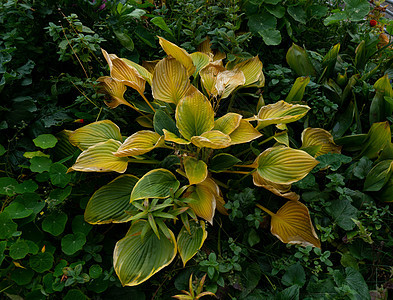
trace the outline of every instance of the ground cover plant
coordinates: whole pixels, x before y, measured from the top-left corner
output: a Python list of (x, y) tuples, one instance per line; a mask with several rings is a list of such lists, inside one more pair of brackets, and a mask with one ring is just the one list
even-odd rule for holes
[(5, 299), (204, 299), (386, 299), (392, 294), (392, 212), (392, 160), (391, 126), (393, 112), (391, 21), (384, 18), (384, 4), (360, 0), (330, 1), (169, 1), (10, 1), (0, 4), (1, 110), (0, 135), (0, 192), (1, 198), (0, 225), (0, 291)]

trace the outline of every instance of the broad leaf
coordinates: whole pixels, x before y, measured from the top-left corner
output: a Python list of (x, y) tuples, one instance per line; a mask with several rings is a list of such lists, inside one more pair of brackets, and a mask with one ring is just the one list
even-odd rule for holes
[(124, 94), (127, 88), (122, 82), (109, 76), (102, 76), (104, 77), (99, 77), (97, 80), (99, 88), (99, 92), (108, 95), (112, 98), (108, 101), (104, 101), (106, 105), (111, 108), (115, 108), (120, 105), (124, 105), (132, 107), (134, 107), (124, 99)]
[(243, 86), (248, 86), (252, 84), (257, 83), (261, 88), (264, 84), (264, 78), (262, 70), (263, 65), (258, 56), (254, 57), (246, 60), (236, 65), (235, 64), (234, 70), (240, 70), (244, 74), (245, 80), (244, 84), (241, 85)]
[(212, 130), (214, 126), (214, 112), (212, 107), (209, 101), (203, 94), (198, 91), (182, 99), (177, 106), (175, 115), (176, 119), (176, 123), (180, 133), (185, 139), (190, 140), (194, 136), (199, 136), (208, 131)]
[(222, 132), (223, 133), (228, 135), (232, 133), (239, 125), (242, 118), (242, 115), (235, 113), (228, 113), (214, 121), (214, 130), (217, 130)]
[(131, 195), (131, 202), (135, 200), (147, 198), (158, 198), (162, 199), (170, 196), (171, 188), (174, 193), (179, 187), (180, 183), (173, 174), (169, 171), (165, 169), (154, 169), (145, 174), (136, 184), (133, 189)]
[(196, 68), (194, 75), (194, 77), (199, 74), (200, 70), (204, 68), (206, 66), (211, 62), (211, 57), (205, 53), (199, 52), (194, 52), (196, 53), (192, 53), (191, 56), (193, 63)]
[(188, 178), (190, 185), (200, 183), (205, 180), (208, 174), (207, 165), (201, 160), (199, 160), (193, 157), (187, 156), (183, 158), (183, 162), (187, 178)]
[(303, 48), (293, 43), (291, 47), (289, 49), (286, 55), (286, 60), (289, 65), (295, 72), (298, 76), (315, 76), (316, 72), (314, 67), (311, 62), (307, 53)]
[(117, 151), (121, 144), (121, 142), (110, 139), (105, 142), (101, 142), (90, 147), (82, 152), (78, 157), (74, 165), (69, 169), (72, 170), (86, 172), (105, 172), (114, 171), (119, 173), (123, 173), (126, 171), (128, 163), (128, 157), (116, 157), (113, 153)]
[(302, 133), (302, 149), (307, 148), (313, 146), (320, 146), (319, 150), (312, 156), (317, 157), (324, 154), (331, 153), (341, 153), (341, 147), (336, 145), (331, 134), (327, 131), (323, 129), (319, 128), (306, 128)]
[(230, 168), (234, 165), (242, 161), (240, 160), (234, 156), (226, 153), (221, 153), (216, 155), (211, 159), (211, 160), (209, 164), (209, 170), (213, 171), (214, 172), (220, 172), (226, 170)]
[(220, 149), (225, 148), (231, 145), (231, 138), (227, 135), (217, 130), (212, 130), (204, 133), (199, 136), (194, 136), (191, 138), (191, 142), (195, 145), (200, 148), (205, 147), (215, 149)]
[(172, 231), (168, 230), (172, 238), (169, 241), (159, 230), (161, 238), (159, 240), (151, 229), (145, 234), (143, 240), (141, 237), (141, 233), (147, 221), (138, 221), (132, 225), (126, 236), (116, 243), (113, 256), (113, 262), (115, 271), (123, 286), (135, 286), (147, 280), (153, 275), (172, 262), (176, 255), (177, 247), (175, 238)]
[(244, 75), (243, 72), (238, 69), (233, 69), (235, 70), (228, 70), (218, 73), (215, 85), (215, 89), (217, 93), (220, 98), (225, 98), (229, 96), (238, 86), (241, 86), (245, 84), (246, 80)]
[(246, 143), (258, 138), (262, 136), (262, 134), (252, 126), (249, 122), (245, 120), (241, 120), (238, 127), (229, 135), (231, 139), (231, 145)]
[(271, 216), (271, 233), (280, 239), (283, 243), (298, 244), (305, 246), (309, 246), (309, 245), (320, 248), (321, 246), (320, 242), (312, 224), (309, 212), (306, 206), (298, 201), (289, 201), (281, 207), (275, 214), (258, 204), (256, 205)]
[(165, 141), (172, 142), (179, 144), (190, 144), (191, 142), (184, 139), (180, 137), (179, 137), (175, 134), (166, 130), (167, 129), (163, 129), (164, 137)]
[(162, 136), (155, 132), (147, 130), (143, 130), (135, 133), (126, 139), (124, 142), (114, 154), (114, 155), (118, 157), (131, 156), (135, 156), (144, 154), (154, 149), (155, 148), (160, 147), (164, 145), (164, 141)]
[(170, 132), (172, 132), (176, 134), (179, 134), (175, 121), (173, 120), (171, 116), (170, 116), (162, 110), (156, 110), (153, 120), (154, 130), (160, 135), (164, 135), (164, 129)]
[(183, 226), (177, 238), (177, 243), (178, 251), (183, 262), (183, 266), (185, 266), (187, 262), (195, 255), (202, 246), (207, 236), (207, 232), (205, 229), (205, 222), (200, 220), (200, 223), (192, 222), (190, 224), (190, 232)]
[(137, 70), (140, 76), (142, 76), (151, 86), (152, 82), (152, 73), (147, 70), (147, 69), (132, 61), (124, 58), (121, 59), (127, 64), (131, 66)]
[(127, 210), (131, 210), (134, 207), (130, 203), (130, 195), (138, 179), (138, 178), (132, 175), (121, 175), (106, 185), (97, 190), (90, 199), (85, 210), (84, 217), (87, 223), (94, 224), (120, 223), (129, 221), (132, 216), (126, 213)]
[(262, 178), (269, 181), (280, 184), (290, 184), (304, 178), (319, 162), (304, 151), (285, 147), (273, 147), (266, 150), (259, 155), (255, 161), (257, 164), (257, 171)]
[(287, 199), (296, 201), (300, 199), (300, 196), (294, 192), (291, 191), (291, 185), (287, 184), (280, 184), (274, 183), (265, 179), (260, 176), (258, 172), (254, 172), (252, 173), (253, 181), (254, 185), (265, 188), (274, 194), (281, 197), (287, 198)]
[(186, 96), (189, 91), (191, 86), (187, 72), (186, 68), (178, 61), (175, 58), (168, 57), (161, 60), (156, 66), (153, 74), (152, 85), (152, 92), (154, 99), (160, 100), (165, 102), (177, 104), (182, 98)]
[(103, 120), (89, 124), (78, 129), (71, 133), (69, 139), (71, 143), (75, 146), (79, 147), (81, 150), (85, 150), (90, 147), (101, 142), (105, 142), (111, 139), (119, 141), (122, 141), (122, 138), (119, 127), (111, 121), (107, 120)]
[(366, 179), (364, 183), (364, 191), (378, 191), (382, 189), (384, 185), (388, 182), (391, 176), (393, 168), (393, 160), (383, 160), (373, 167), (367, 175)]
[(289, 123), (294, 122), (302, 118), (311, 108), (306, 105), (295, 105), (287, 103), (281, 100), (273, 104), (268, 105), (261, 107), (257, 115), (258, 119), (258, 124), (257, 129), (261, 129), (269, 125), (274, 124), (285, 124)]
[(310, 81), (310, 77), (301, 77), (297, 78), (290, 91), (285, 100), (285, 101), (289, 103), (292, 102), (300, 102), (303, 98), (303, 97), (305, 90), (306, 87)]
[(216, 89), (216, 83), (218, 74), (226, 70), (223, 65), (222, 60), (218, 60), (210, 63), (201, 70), (199, 74), (200, 74), (202, 84), (204, 88), (209, 95), (217, 96), (218, 94), (217, 90)]
[(365, 156), (371, 159), (376, 158), (381, 150), (389, 143), (391, 142), (391, 132), (389, 123), (387, 121), (385, 122), (374, 123), (371, 127), (364, 141), (363, 140), (362, 150), (358, 157)]
[(195, 67), (193, 63), (191, 55), (186, 52), (185, 50), (170, 42), (166, 40), (161, 37), (157, 37), (159, 38), (159, 42), (161, 46), (164, 50), (168, 56), (171, 56), (181, 63), (187, 70), (188, 77), (195, 73)]

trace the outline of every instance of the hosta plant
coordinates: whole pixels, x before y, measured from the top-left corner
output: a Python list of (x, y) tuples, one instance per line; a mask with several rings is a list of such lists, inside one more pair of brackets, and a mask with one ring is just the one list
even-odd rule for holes
[[(163, 38), (159, 38), (160, 44), (168, 56), (159, 61), (147, 62), (142, 66), (102, 50), (109, 65), (110, 76), (98, 78), (101, 90), (110, 97), (106, 102), (112, 109), (120, 105), (128, 106), (142, 114), (137, 119), (138, 123), (147, 128), (124, 137), (116, 124), (108, 120), (97, 121), (82, 127), (70, 133), (69, 138), (72, 144), (83, 150), (69, 171), (96, 172), (116, 172), (122, 174), (95, 192), (88, 203), (85, 212), (85, 220), (92, 224), (98, 224), (130, 222), (130, 227), (124, 238), (117, 242), (113, 256), (114, 268), (123, 285), (138, 285), (172, 262), (178, 252), (184, 265), (199, 251), (207, 236), (206, 221), (213, 225), (215, 210), (227, 215), (222, 187), (229, 188), (226, 184), (214, 178), (217, 173), (252, 175), (255, 184), (289, 200), (276, 214), (262, 206), (257, 205), (272, 217), (271, 232), (284, 242), (320, 247), (320, 242), (314, 230), (307, 207), (299, 201), (299, 196), (291, 190), (291, 184), (304, 178), (319, 162), (314, 157), (330, 152), (339, 152), (340, 148), (336, 146), (330, 133), (322, 129), (306, 128), (302, 135), (302, 145), (300, 149), (290, 148), (287, 125), (302, 118), (310, 108), (305, 105), (288, 103), (281, 101), (269, 105), (255, 104), (259, 109), (248, 113), (247, 117), (230, 110), (231, 106), (225, 101), (235, 101), (237, 92), (241, 89), (263, 88), (264, 82), (261, 61), (256, 57), (224, 64), (225, 54), (212, 52), (208, 41), (202, 44), (199, 52), (190, 54), (181, 48)], [(175, 174), (169, 170), (158, 166), (160, 162), (151, 155), (162, 152), (175, 155), (178, 168)], [(136, 177), (134, 163), (145, 163), (153, 168), (140, 178)], [(143, 101), (125, 99), (124, 95), (128, 86), (140, 93)], [(250, 160), (251, 143), (257, 147), (260, 154)], [(277, 143), (266, 149), (261, 148), (263, 144), (274, 139)], [(152, 96), (145, 94), (146, 83), (151, 86)], [(250, 171), (239, 171), (246, 167)], [(258, 142), (265, 134), (265, 139)]]

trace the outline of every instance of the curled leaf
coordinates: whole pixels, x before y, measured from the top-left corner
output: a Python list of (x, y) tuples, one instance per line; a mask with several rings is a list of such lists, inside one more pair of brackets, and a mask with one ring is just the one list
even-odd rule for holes
[(118, 157), (131, 156), (141, 155), (150, 151), (156, 148), (164, 145), (164, 140), (162, 136), (155, 132), (147, 130), (143, 130), (135, 133), (126, 139), (124, 142), (114, 154), (114, 155)]
[(316, 146), (320, 146), (318, 151), (314, 154), (314, 158), (324, 154), (331, 153), (341, 153), (341, 147), (336, 145), (332, 136), (329, 132), (323, 129), (319, 128), (306, 128), (302, 133), (302, 148), (306, 148)]

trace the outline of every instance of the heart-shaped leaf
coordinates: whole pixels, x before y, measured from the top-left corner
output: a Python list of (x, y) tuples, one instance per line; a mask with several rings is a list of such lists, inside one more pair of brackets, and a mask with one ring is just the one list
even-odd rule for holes
[(201, 69), (202, 69), (206, 66), (211, 62), (211, 58), (208, 54), (200, 52), (195, 52), (191, 54), (191, 56), (193, 63), (196, 68), (194, 75), (195, 78), (199, 73)]
[(281, 207), (275, 214), (258, 204), (256, 205), (271, 216), (271, 233), (280, 239), (283, 243), (298, 244), (305, 246), (309, 246), (309, 245), (320, 248), (321, 246), (320, 242), (312, 224), (309, 212), (306, 206), (298, 201), (289, 201)]
[(177, 247), (175, 238), (172, 231), (168, 230), (172, 239), (167, 239), (160, 229), (158, 229), (161, 237), (159, 240), (152, 229), (148, 229), (142, 240), (141, 235), (142, 231), (147, 222), (141, 220), (133, 224), (125, 237), (116, 243), (113, 255), (113, 262), (115, 271), (123, 286), (135, 286), (145, 281), (172, 262), (176, 255)]
[(205, 180), (208, 174), (207, 165), (201, 160), (199, 160), (193, 157), (187, 156), (183, 158), (183, 162), (187, 178), (188, 178), (190, 185), (200, 183)]
[(302, 148), (306, 148), (314, 146), (321, 146), (317, 152), (312, 156), (317, 157), (324, 154), (331, 153), (341, 153), (341, 147), (336, 145), (331, 134), (327, 131), (323, 129), (319, 128), (306, 128), (302, 133)]
[(117, 151), (121, 144), (121, 142), (111, 139), (105, 142), (101, 142), (90, 147), (79, 155), (74, 165), (69, 169), (72, 170), (86, 172), (107, 172), (114, 171), (119, 173), (123, 173), (126, 171), (128, 163), (128, 157), (116, 157), (113, 153)]
[(105, 142), (111, 139), (119, 141), (122, 141), (122, 138), (119, 127), (111, 121), (107, 120), (103, 120), (89, 124), (78, 129), (71, 133), (69, 139), (71, 143), (75, 146), (79, 147), (81, 150), (85, 150), (90, 147), (101, 142)]
[(119, 223), (126, 222), (130, 220), (132, 216), (126, 213), (127, 210), (131, 210), (133, 206), (130, 202), (131, 193), (138, 180), (138, 178), (132, 175), (121, 175), (106, 185), (97, 190), (90, 199), (86, 207), (84, 215), (85, 221), (91, 224), (96, 224)]
[(231, 140), (231, 145), (246, 143), (258, 138), (262, 136), (262, 134), (252, 126), (249, 122), (245, 120), (241, 120), (238, 127), (232, 132), (229, 136)]
[(214, 130), (217, 130), (222, 132), (223, 133), (228, 135), (232, 133), (239, 125), (242, 118), (242, 115), (235, 113), (228, 113), (214, 121)]
[(177, 238), (178, 251), (183, 262), (183, 266), (185, 266), (187, 262), (195, 255), (202, 246), (207, 236), (207, 232), (205, 228), (205, 221), (200, 221), (199, 223), (195, 222), (190, 222), (190, 232), (183, 226)]

